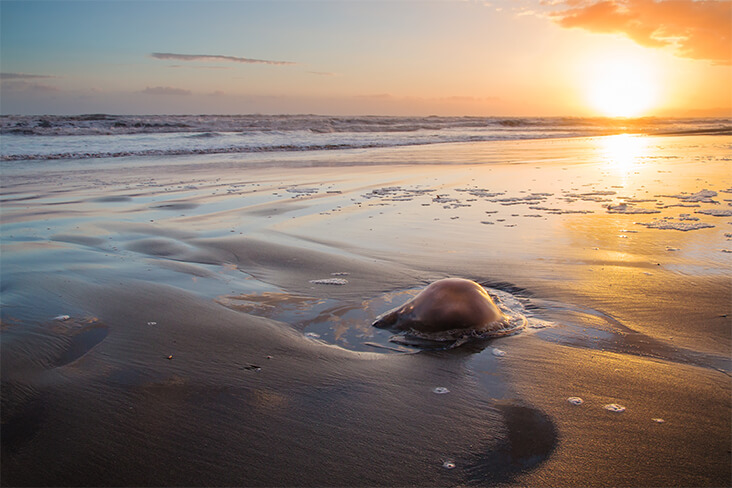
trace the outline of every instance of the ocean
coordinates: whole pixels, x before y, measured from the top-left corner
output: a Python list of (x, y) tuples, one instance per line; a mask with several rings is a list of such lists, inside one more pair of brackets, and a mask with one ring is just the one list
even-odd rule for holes
[(0, 117), (0, 161), (51, 160), (209, 154), (272, 153), (393, 147), (450, 143), (558, 138), (609, 135), (622, 133), (654, 135), (665, 134), (732, 134), (732, 118), (657, 118), (623, 119), (560, 117), (540, 118), (470, 117), (414, 117), (287, 115), (149, 115), (141, 116), (92, 114), (73, 116), (22, 116), (8, 115)]

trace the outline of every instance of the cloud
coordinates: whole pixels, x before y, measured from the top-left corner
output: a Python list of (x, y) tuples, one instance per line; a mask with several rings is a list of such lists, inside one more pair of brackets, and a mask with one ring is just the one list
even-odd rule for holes
[(229, 66), (209, 66), (191, 65), (187, 66), (178, 64), (174, 65), (169, 65), (168, 68), (172, 68), (179, 69), (177, 68), (196, 69), (219, 70), (229, 70), (233, 69)]
[(337, 76), (338, 74), (333, 72), (329, 72), (313, 71), (307, 71), (307, 73), (320, 76)]
[(39, 79), (46, 79), (55, 78), (54, 76), (46, 75), (29, 74), (21, 73), (16, 73), (2, 72), (0, 75), (0, 80), (16, 80)]
[(560, 26), (568, 28), (576, 27), (599, 33), (619, 33), (624, 34), (640, 45), (648, 47), (659, 47), (674, 46), (680, 56), (694, 59), (709, 60), (717, 64), (732, 65), (732, 2), (728, 0), (717, 1), (711, 0), (600, 0), (566, 0), (560, 4), (553, 2), (555, 6), (559, 5), (570, 8), (550, 15)]
[(294, 65), (298, 63), (286, 61), (265, 60), (221, 55), (199, 54), (189, 54), (159, 53), (151, 53), (150, 56), (156, 59), (166, 60), (189, 61), (202, 61), (206, 62), (213, 61), (221, 61), (243, 63), (265, 64), (272, 65)]
[(386, 100), (393, 99), (394, 97), (393, 95), (386, 93), (380, 93), (376, 94), (368, 94), (354, 95), (355, 98), (363, 99)]
[(148, 87), (141, 91), (141, 93), (153, 95), (171, 95), (178, 96), (189, 95), (192, 93), (188, 90), (167, 86), (158, 86), (156, 87)]
[(4, 81), (2, 84), (2, 89), (7, 91), (31, 93), (34, 94), (45, 94), (61, 91), (56, 87), (45, 84), (29, 82), (22, 79), (14, 79), (12, 78), (8, 81)]

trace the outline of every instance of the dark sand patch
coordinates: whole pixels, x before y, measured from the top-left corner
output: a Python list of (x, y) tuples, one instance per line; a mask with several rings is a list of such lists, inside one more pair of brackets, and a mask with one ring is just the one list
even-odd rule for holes
[[(516, 483), (523, 485), (556, 485), (581, 476), (585, 486), (608, 486), (607, 466), (624, 466), (611, 474), (617, 486), (725, 486), (729, 480), (731, 440), (729, 436), (717, 434), (731, 431), (728, 395), (729, 377), (717, 371), (601, 351), (547, 345), (536, 337), (523, 337), (520, 349), (505, 348), (514, 360), (504, 362), (509, 377), (522, 379), (519, 392), (548, 414), (554, 421), (561, 441), (552, 457), (552, 462), (540, 466), (533, 472), (517, 478)], [(617, 403), (627, 407), (623, 413), (608, 412), (603, 405)], [(570, 405), (566, 400), (575, 395), (585, 400), (581, 406)], [(531, 366), (538, 363), (543, 365), (541, 373)], [(654, 422), (655, 417), (664, 419), (665, 423)]]
[(63, 242), (97, 248), (107, 244), (107, 240), (97, 237), (85, 235), (63, 234), (58, 234), (51, 236), (51, 240), (59, 242)]
[[(387, 360), (309, 341), (284, 325), (234, 312), (173, 289), (140, 282), (121, 287), (91, 287), (74, 282), (74, 289), (84, 288), (83, 305), (110, 321), (104, 356), (80, 363), (55, 381), (39, 384), (44, 400), (56, 408), (39, 410), (32, 422), (45, 428), (23, 438), (23, 449), (3, 460), (3, 484), (146, 484), (241, 485), (294, 486), (321, 485), (324, 478), (337, 485), (460, 484), (470, 479), (467, 462), (506, 454), (500, 441), (506, 434), (503, 411), (491, 403), (461, 371), (464, 359), (457, 355), (394, 356)], [(496, 480), (506, 479), (522, 467), (509, 465), (493, 475)], [(442, 467), (445, 458), (457, 459), (458, 466), (451, 471)], [(450, 395), (434, 395), (433, 387), (449, 385)], [(153, 309), (158, 323), (154, 328), (145, 323)], [(164, 311), (155, 305), (162, 300), (170, 305)], [(154, 466), (146, 461), (153, 455), (157, 458)], [(161, 464), (175, 469), (159, 470)]]
[(127, 202), (132, 201), (132, 198), (128, 196), (104, 196), (106, 197), (101, 197), (93, 199), (92, 201), (100, 203), (116, 203)]
[(155, 209), (169, 210), (173, 211), (184, 210), (190, 210), (199, 207), (199, 204), (187, 202), (181, 202), (179, 203), (169, 203), (158, 205), (151, 206), (150, 208)]

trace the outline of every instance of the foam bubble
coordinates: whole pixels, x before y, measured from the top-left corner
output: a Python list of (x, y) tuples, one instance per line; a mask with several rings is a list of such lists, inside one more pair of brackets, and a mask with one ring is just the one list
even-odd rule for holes
[(506, 352), (497, 348), (493, 348), (492, 350), (492, 354), (497, 357), (502, 357), (506, 356)]
[(608, 404), (604, 406), (604, 410), (605, 409), (611, 412), (620, 413), (624, 412), (627, 408), (623, 406), (618, 404)]
[(323, 279), (309, 280), (309, 282), (313, 284), (336, 285), (345, 285), (349, 282), (345, 279), (339, 278), (326, 278), (328, 279)]
[(55, 317), (54, 316), (53, 320), (61, 321), (65, 321), (70, 319), (70, 316), (68, 315), (59, 315)]
[(450, 392), (450, 391), (448, 388), (444, 387), (436, 387), (432, 389), (432, 392), (436, 394), (446, 394)]
[(551, 327), (553, 326), (553, 323), (549, 321), (528, 317), (528, 323), (527, 327), (531, 329), (541, 329)]
[(705, 189), (690, 195), (673, 195), (669, 197), (680, 199), (687, 202), (689, 202), (716, 203), (711, 199), (719, 194), (714, 191)]
[(701, 210), (697, 210), (695, 213), (703, 214), (712, 216), (721, 217), (727, 217), (732, 216), (732, 209), (703, 209)]
[(606, 205), (605, 207), (608, 213), (617, 214), (651, 214), (660, 213), (660, 210), (640, 208), (624, 203), (616, 205)]
[(451, 460), (445, 460), (442, 465), (443, 468), (448, 469), (454, 469), (456, 466), (455, 462)]
[(584, 402), (582, 398), (578, 397), (569, 397), (567, 400), (570, 404), (578, 406), (583, 404)]
[(649, 228), (665, 230), (670, 230), (689, 231), (715, 227), (714, 225), (698, 222), (688, 223), (690, 222), (677, 222), (666, 220), (660, 220), (647, 223), (637, 222), (635, 223)]

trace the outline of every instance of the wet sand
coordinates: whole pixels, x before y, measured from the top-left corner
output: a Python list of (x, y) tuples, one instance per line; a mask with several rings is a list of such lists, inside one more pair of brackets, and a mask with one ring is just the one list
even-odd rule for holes
[[(732, 188), (728, 136), (642, 137), (605, 137), (276, 155), (236, 155), (4, 164), (2, 175), (2, 411), (2, 485), (242, 486), (728, 486), (731, 482), (731, 330)], [(534, 326), (516, 335), (442, 351), (420, 351), (388, 342), (390, 333), (371, 328), (374, 317), (406, 301), (429, 282), (450, 276), (474, 279), (527, 315)], [(624, 406), (622, 413), (604, 409), (610, 403)]]

